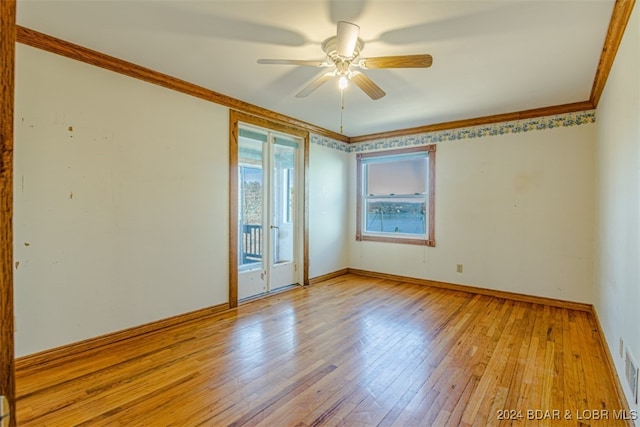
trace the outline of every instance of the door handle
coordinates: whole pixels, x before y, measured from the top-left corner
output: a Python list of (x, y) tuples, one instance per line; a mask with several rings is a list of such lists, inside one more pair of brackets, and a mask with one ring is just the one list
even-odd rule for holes
[(273, 229), (279, 229), (279, 227), (277, 226), (271, 225), (270, 228)]

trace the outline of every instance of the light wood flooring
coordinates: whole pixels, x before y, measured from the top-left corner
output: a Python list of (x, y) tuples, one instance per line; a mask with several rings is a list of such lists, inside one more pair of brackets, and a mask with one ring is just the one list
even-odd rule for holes
[(235, 309), (55, 361), (46, 366), (17, 371), (17, 417), (19, 426), (351, 426), (540, 425), (607, 426), (632, 425), (619, 419), (621, 408), (592, 313), (346, 274), (310, 287), (295, 289), (241, 305)]

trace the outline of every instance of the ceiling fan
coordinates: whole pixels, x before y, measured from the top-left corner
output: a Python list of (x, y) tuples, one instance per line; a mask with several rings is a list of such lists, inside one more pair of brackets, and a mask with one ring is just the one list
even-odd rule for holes
[(295, 65), (330, 68), (331, 70), (314, 80), (297, 94), (296, 98), (303, 98), (309, 95), (327, 81), (336, 76), (339, 78), (339, 88), (344, 89), (350, 80), (374, 100), (381, 99), (386, 93), (367, 76), (356, 68), (364, 69), (383, 68), (429, 68), (432, 64), (432, 56), (427, 54), (392, 56), (364, 58), (360, 58), (360, 53), (364, 46), (364, 41), (359, 38), (359, 25), (344, 21), (339, 21), (337, 25), (337, 32), (335, 36), (330, 37), (323, 42), (321, 46), (326, 55), (325, 61), (305, 60), (271, 59), (258, 59), (258, 64), (265, 64)]

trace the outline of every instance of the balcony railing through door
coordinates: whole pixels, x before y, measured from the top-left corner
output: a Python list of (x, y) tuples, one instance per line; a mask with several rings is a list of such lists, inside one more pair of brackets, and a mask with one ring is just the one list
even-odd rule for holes
[(263, 229), (262, 225), (248, 224), (244, 224), (242, 230), (242, 264), (244, 265), (263, 261), (262, 260), (262, 249)]

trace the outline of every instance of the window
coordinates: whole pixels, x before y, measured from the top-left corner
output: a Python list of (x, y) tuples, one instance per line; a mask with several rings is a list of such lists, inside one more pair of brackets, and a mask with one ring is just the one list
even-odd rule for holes
[(358, 189), (357, 206), (357, 224), (356, 241), (377, 241), (435, 246), (434, 228), (435, 151), (436, 145), (380, 152), (357, 154), (357, 185)]

